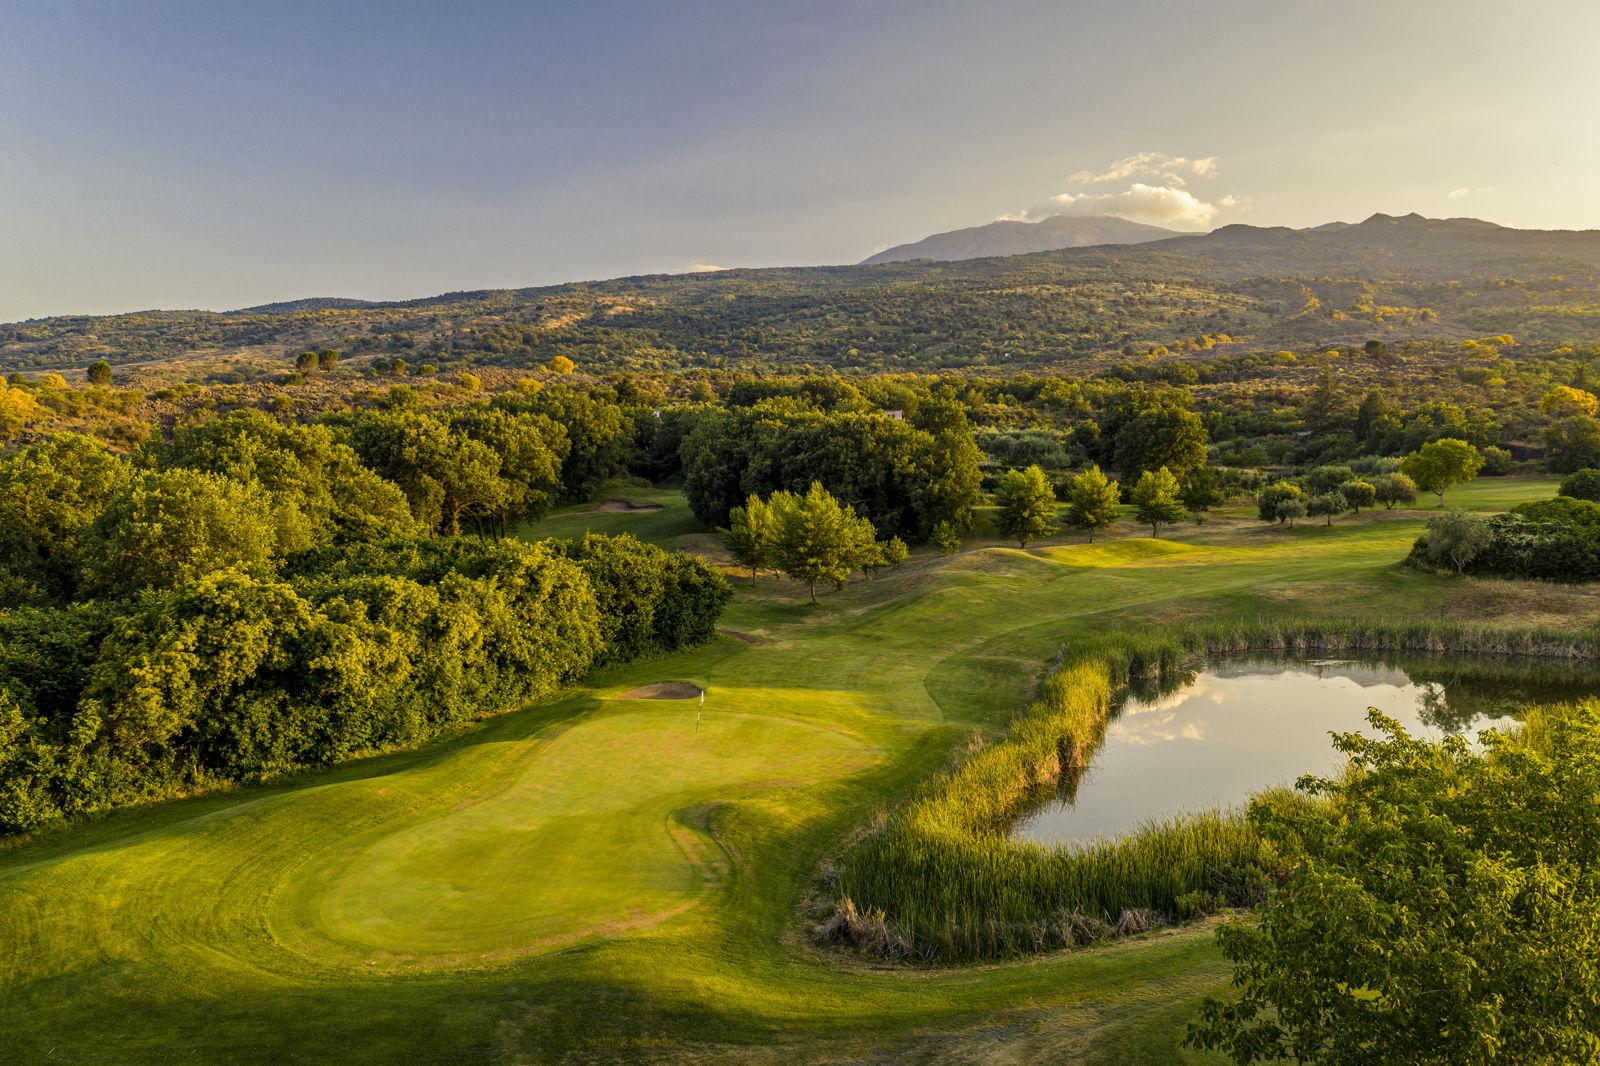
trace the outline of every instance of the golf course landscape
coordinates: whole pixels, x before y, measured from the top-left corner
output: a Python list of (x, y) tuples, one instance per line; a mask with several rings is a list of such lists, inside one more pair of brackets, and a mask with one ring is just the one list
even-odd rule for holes
[[(1595, 586), (1448, 576), (1401, 566), (1430, 509), (1379, 511), (1287, 527), (1256, 521), (1253, 505), (1235, 503), (1153, 539), (1127, 516), (1094, 543), (1059, 535), (1020, 550), (979, 531), (952, 555), (922, 547), (903, 565), (809, 600), (805, 586), (767, 572), (751, 583), (673, 489), (616, 488), (598, 495), (633, 507), (569, 506), (518, 530), (523, 539), (626, 533), (723, 564), (738, 588), (711, 644), (604, 668), (553, 698), (514, 708), (422, 747), (244, 788), (133, 808), (0, 848), (0, 1060), (39, 1062), (548, 1061), (866, 1061), (1162, 1063), (1217, 1061), (1181, 1046), (1200, 999), (1226, 989), (1229, 966), (1213, 943), (1214, 919), (1017, 961), (936, 967), (877, 963), (813, 944), (807, 922), (821, 873), (860, 831), (945, 767), (974, 733), (999, 738), (1064, 650), (1109, 635), (1239, 620), (1435, 622), (1587, 632), (1600, 608)], [(1450, 506), (1488, 513), (1554, 495), (1554, 481), (1500, 476), (1452, 489)]]

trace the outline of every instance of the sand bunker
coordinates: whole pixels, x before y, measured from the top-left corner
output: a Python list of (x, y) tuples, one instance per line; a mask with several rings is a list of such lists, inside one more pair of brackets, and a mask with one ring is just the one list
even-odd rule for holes
[(654, 512), (662, 510), (662, 506), (655, 504), (637, 504), (624, 500), (608, 500), (597, 503), (594, 509), (595, 513), (625, 513)]
[(679, 681), (664, 681), (638, 687), (621, 694), (620, 699), (682, 700), (697, 699), (702, 693), (697, 686)]

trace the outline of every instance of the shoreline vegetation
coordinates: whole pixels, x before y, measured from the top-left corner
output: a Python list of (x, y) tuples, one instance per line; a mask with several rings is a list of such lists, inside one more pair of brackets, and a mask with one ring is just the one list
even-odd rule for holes
[[(1035, 698), (1000, 739), (987, 743), (976, 734), (954, 766), (931, 779), (897, 808), (876, 818), (822, 873), (823, 891), (812, 909), (812, 939), (878, 961), (936, 964), (979, 962), (1067, 949), (1259, 903), (1283, 870), (1240, 812), (1184, 813), (1121, 836), (1078, 846), (1051, 846), (1008, 836), (1013, 823), (1040, 800), (1074, 784), (1099, 749), (1112, 714), (1134, 684), (1171, 681), (1202, 658), (1259, 654), (1447, 655), (1489, 659), (1588, 662), (1600, 659), (1600, 643), (1590, 636), (1545, 629), (1509, 629), (1465, 625), (1263, 621), (1244, 624), (1182, 628), (1147, 637), (1108, 637), (1062, 651)], [(1296, 804), (1311, 802), (1285, 788), (1258, 796), (1261, 802)]]

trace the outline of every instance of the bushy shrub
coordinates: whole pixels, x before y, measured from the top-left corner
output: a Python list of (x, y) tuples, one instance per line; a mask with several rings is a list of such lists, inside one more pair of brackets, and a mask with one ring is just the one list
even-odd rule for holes
[(1600, 501), (1600, 469), (1585, 468), (1566, 475), (1561, 481), (1559, 491), (1561, 496), (1593, 501)]

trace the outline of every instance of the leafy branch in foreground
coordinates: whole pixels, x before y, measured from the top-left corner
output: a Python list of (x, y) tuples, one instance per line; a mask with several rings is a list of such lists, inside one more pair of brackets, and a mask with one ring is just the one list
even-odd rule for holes
[(1225, 924), (1217, 939), (1234, 966), (1235, 1000), (1208, 1000), (1188, 1039), (1196, 1046), (1224, 1052), (1238, 1063), (1286, 1060), (1325, 1064), (1406, 1063), (1470, 1064), (1593, 1061), (1600, 1048), (1600, 823), (1594, 808), (1600, 789), (1600, 703), (1591, 700), (1557, 713), (1535, 712), (1521, 738), (1488, 735), (1483, 755), (1456, 737), (1435, 744), (1409, 736), (1398, 723), (1373, 710), (1368, 717), (1382, 737), (1347, 734), (1335, 738), (1350, 764), (1340, 779), (1304, 778), (1300, 790), (1327, 798), (1327, 805), (1257, 802), (1251, 822), (1291, 869), (1256, 915)]

